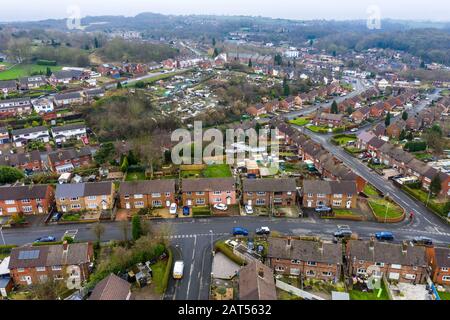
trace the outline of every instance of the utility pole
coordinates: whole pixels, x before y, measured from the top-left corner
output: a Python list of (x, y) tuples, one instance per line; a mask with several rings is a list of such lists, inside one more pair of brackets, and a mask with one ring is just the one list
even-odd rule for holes
[(214, 256), (213, 240), (213, 230), (209, 230), (211, 237), (211, 247), (212, 255)]

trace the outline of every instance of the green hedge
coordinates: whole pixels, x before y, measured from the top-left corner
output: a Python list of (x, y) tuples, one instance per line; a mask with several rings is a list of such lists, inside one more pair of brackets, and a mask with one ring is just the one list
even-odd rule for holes
[(10, 254), (11, 250), (16, 247), (18, 246), (16, 245), (0, 245), (0, 254)]
[(165, 292), (168, 286), (168, 284), (171, 273), (173, 262), (173, 253), (171, 249), (169, 247), (168, 249), (168, 258), (166, 268), (162, 282), (163, 293), (164, 292)]
[(237, 264), (240, 265), (242, 265), (246, 264), (245, 260), (242, 259), (233, 253), (233, 250), (222, 241), (215, 243), (215, 250), (221, 252), (231, 260)]
[(36, 61), (37, 65), (48, 66), (56, 66), (57, 64), (57, 62), (53, 60), (47, 60), (41, 59)]
[(41, 246), (45, 246), (49, 245), (47, 246), (54, 245), (60, 245), (64, 243), (61, 241), (55, 241), (57, 242), (52, 242), (38, 243), (34, 243), (31, 245), (36, 247)]

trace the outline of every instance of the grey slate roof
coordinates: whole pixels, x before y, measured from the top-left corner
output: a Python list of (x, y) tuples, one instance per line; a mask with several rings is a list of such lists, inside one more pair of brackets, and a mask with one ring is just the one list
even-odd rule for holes
[(0, 200), (12, 200), (33, 199), (43, 199), (45, 198), (48, 186), (46, 185), (30, 185), (26, 186), (18, 186), (0, 187)]
[(408, 244), (404, 253), (402, 249), (403, 248), (402, 244), (385, 243), (376, 241), (373, 242), (373, 249), (370, 249), (370, 241), (350, 240), (347, 245), (350, 259), (352, 259), (376, 262), (381, 262), (387, 264), (397, 264), (409, 266), (427, 266), (426, 250), (425, 247), (419, 246), (413, 246)]
[(78, 123), (80, 124), (71, 124), (63, 126), (60, 126), (54, 127), (51, 129), (53, 133), (56, 133), (64, 131), (73, 130), (79, 129), (86, 128), (86, 125), (84, 124)]
[(92, 154), (91, 149), (88, 147), (84, 147), (79, 150), (73, 148), (61, 150), (49, 153), (48, 156), (51, 162), (54, 163), (56, 162), (70, 160), (78, 158), (85, 156), (91, 156)]
[(91, 196), (110, 195), (112, 191), (112, 182), (98, 182), (96, 183), (89, 183), (67, 184), (57, 184), (55, 196), (59, 199), (62, 198), (70, 198)]
[(182, 192), (208, 191), (231, 191), (235, 190), (235, 185), (234, 187), (235, 182), (234, 178), (204, 178), (200, 179), (184, 179), (182, 182)]
[(13, 136), (27, 134), (41, 132), (46, 132), (48, 135), (48, 128), (44, 126), (40, 126), (36, 127), (33, 127), (16, 130), (13, 130), (12, 133)]
[(440, 268), (444, 267), (450, 268), (450, 248), (435, 248), (435, 253), (436, 265)]
[(295, 179), (243, 179), (243, 191), (246, 192), (296, 192), (297, 188)]
[(272, 269), (257, 261), (253, 261), (239, 270), (239, 300), (277, 300), (276, 288)]
[(128, 282), (113, 274), (112, 274), (100, 281), (95, 287), (91, 295), (88, 300), (126, 300), (130, 292), (131, 284)]
[(303, 185), (303, 190), (304, 194), (324, 194), (328, 195), (333, 194), (353, 194), (351, 195), (357, 194), (356, 182), (351, 181), (332, 181), (310, 180), (304, 180)]
[(168, 192), (175, 193), (175, 179), (168, 179), (166, 180), (153, 180), (145, 181), (127, 182), (123, 182), (120, 184), (119, 193), (121, 195), (148, 194), (155, 193), (163, 193)]
[[(298, 240), (294, 239), (290, 240), (292, 245), (288, 246), (288, 238), (275, 238), (271, 237), (269, 240), (269, 244), (268, 257), (273, 258), (277, 258), (287, 260), (297, 260), (331, 264), (342, 264), (343, 257), (342, 256), (342, 244), (329, 243), (325, 242), (321, 243), (317, 241)], [(323, 250), (320, 249), (321, 245), (323, 246)]]

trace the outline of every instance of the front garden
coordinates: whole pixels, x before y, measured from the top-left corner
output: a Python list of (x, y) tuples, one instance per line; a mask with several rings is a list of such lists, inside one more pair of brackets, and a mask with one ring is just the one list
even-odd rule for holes
[(297, 126), (304, 126), (310, 123), (310, 120), (308, 118), (302, 117), (300, 117), (293, 120), (290, 120), (289, 123)]

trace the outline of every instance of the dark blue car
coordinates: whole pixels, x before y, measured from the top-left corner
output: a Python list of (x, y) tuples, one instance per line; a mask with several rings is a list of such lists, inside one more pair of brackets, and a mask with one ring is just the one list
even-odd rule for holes
[(249, 231), (247, 229), (239, 227), (235, 227), (234, 229), (233, 227), (233, 236), (239, 236), (237, 235), (243, 236), (247, 236), (249, 235)]
[(382, 241), (393, 241), (394, 239), (394, 235), (390, 232), (376, 232), (375, 235), (376, 239)]
[(48, 236), (46, 237), (42, 237), (35, 240), (35, 243), (44, 243), (55, 242), (56, 240), (56, 238), (52, 236)]

